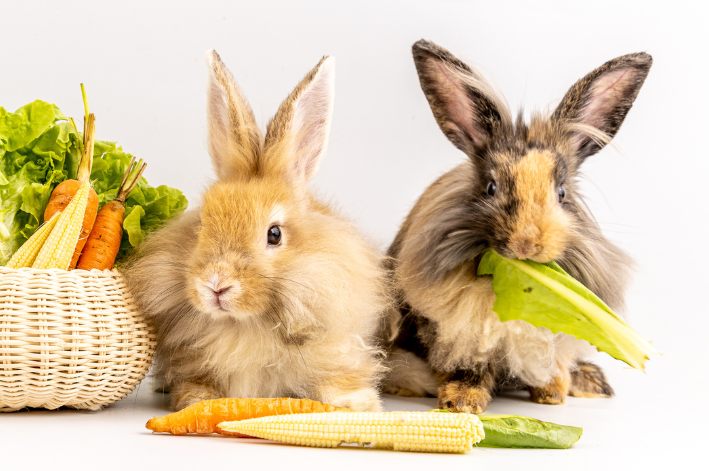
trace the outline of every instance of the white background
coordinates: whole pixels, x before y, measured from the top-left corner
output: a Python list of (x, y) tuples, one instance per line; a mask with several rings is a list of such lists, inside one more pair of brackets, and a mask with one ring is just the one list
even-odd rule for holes
[[(214, 438), (150, 436), (142, 427), (147, 418), (163, 413), (165, 402), (144, 383), (139, 393), (102, 412), (23, 412), (0, 416), (0, 469), (99, 469), (198, 468), (255, 469), (286, 468), (330, 469), (371, 467), (496, 469), (518, 465), (533, 469), (566, 466), (582, 469), (689, 465), (706, 450), (707, 380), (708, 207), (706, 193), (709, 159), (707, 148), (708, 17), (703, 2), (472, 2), (455, 1), (293, 2), (4, 2), (0, 4), (0, 105), (11, 111), (36, 99), (54, 102), (69, 116), (82, 116), (79, 82), (85, 82), (100, 139), (117, 140), (126, 150), (148, 160), (147, 180), (183, 189), (193, 206), (213, 176), (205, 145), (205, 51), (214, 47), (237, 78), (263, 127), (296, 83), (326, 54), (337, 56), (336, 103), (330, 146), (313, 186), (332, 199), (384, 250), (415, 200), (431, 181), (466, 158), (439, 132), (421, 91), (410, 54), (410, 45), (421, 37), (435, 41), (490, 76), (513, 107), (542, 108), (556, 104), (573, 82), (612, 57), (643, 50), (654, 56), (654, 67), (615, 142), (620, 150), (607, 149), (586, 163), (584, 192), (604, 231), (637, 258), (638, 270), (628, 300), (630, 322), (664, 354), (649, 361), (646, 375), (599, 354), (618, 396), (607, 400), (573, 399), (563, 406), (532, 405), (517, 394), (495, 400), (488, 412), (520, 414), (584, 427), (586, 433), (575, 447), (567, 451), (476, 450), (464, 456), (411, 455), (363, 450), (314, 450)], [(388, 409), (434, 407), (433, 399), (403, 400), (387, 397)]]

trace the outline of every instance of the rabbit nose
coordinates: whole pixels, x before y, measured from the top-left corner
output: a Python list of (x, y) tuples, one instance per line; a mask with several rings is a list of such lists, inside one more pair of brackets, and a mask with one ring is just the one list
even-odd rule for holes
[(512, 241), (509, 245), (510, 250), (520, 259), (523, 260), (528, 258), (534, 255), (538, 252), (539, 246), (530, 239), (519, 239)]
[(212, 288), (212, 290), (214, 294), (217, 298), (223, 294), (230, 290), (231, 287), (229, 286), (218, 289)]
[(228, 293), (231, 295), (238, 294), (240, 286), (239, 282), (236, 280), (225, 280), (213, 274), (209, 279), (202, 282), (203, 288), (203, 292), (205, 296), (212, 296), (214, 300), (219, 301)]

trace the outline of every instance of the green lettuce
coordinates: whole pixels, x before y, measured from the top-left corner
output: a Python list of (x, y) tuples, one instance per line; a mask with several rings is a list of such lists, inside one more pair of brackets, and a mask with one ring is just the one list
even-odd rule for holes
[(76, 173), (79, 157), (76, 143), (80, 138), (61, 112), (56, 106), (40, 101), (35, 101), (10, 114), (0, 106), (0, 265), (4, 265), (14, 253), (35, 230), (42, 220), (43, 212), (53, 188), (58, 184)]
[[(83, 140), (82, 134), (76, 131), (64, 115), (55, 105), (38, 100), (10, 113), (0, 106), (0, 265), (5, 265), (15, 251), (31, 236), (42, 221), (43, 212), (53, 189), (64, 180), (75, 178), (78, 169), (79, 155), (77, 144)], [(152, 187), (143, 177), (126, 201), (126, 218), (124, 222), (124, 233), (117, 262), (139, 243), (147, 233), (159, 227), (167, 220), (185, 209), (188, 203), (181, 191), (166, 186)], [(132, 157), (113, 142), (96, 141), (91, 179), (99, 199), (99, 207), (115, 198), (124, 173)]]
[(486, 437), (476, 445), (482, 447), (505, 448), (548, 448), (565, 449), (570, 447), (579, 440), (583, 432), (582, 428), (555, 424), (541, 421), (528, 417), (512, 415), (479, 415)]
[[(485, 437), (476, 445), (480, 447), (501, 448), (531, 448), (564, 449), (569, 448), (579, 440), (583, 432), (582, 428), (556, 424), (518, 415), (477, 415), (482, 423)], [(452, 413), (444, 409), (435, 409), (428, 412), (445, 413)]]
[(599, 298), (555, 263), (542, 264), (529, 260), (518, 260), (503, 257), (489, 248), (483, 255), (478, 267), (478, 275), (492, 275), (492, 283), (496, 298), (493, 309), (501, 321), (522, 320), (538, 327), (545, 327), (555, 333), (562, 332), (587, 341), (602, 351), (634, 368), (644, 370), (644, 364), (650, 354), (656, 353), (655, 348), (618, 316)]

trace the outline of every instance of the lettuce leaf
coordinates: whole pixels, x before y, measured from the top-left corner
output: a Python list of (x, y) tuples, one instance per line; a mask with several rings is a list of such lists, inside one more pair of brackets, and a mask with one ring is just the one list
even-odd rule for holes
[[(54, 105), (38, 100), (10, 113), (0, 106), (0, 265), (5, 265), (17, 249), (31, 236), (42, 221), (44, 209), (55, 186), (65, 180), (76, 177), (79, 159), (77, 143), (84, 138), (67, 121), (67, 117)], [(143, 177), (126, 201), (126, 215), (131, 217), (124, 220), (124, 233), (117, 262), (142, 240), (147, 233), (161, 226), (168, 219), (184, 210), (188, 203), (180, 191), (166, 186), (153, 188)], [(99, 207), (116, 197), (118, 188), (131, 157), (113, 142), (96, 141), (91, 179), (99, 198)]]
[(80, 138), (56, 106), (39, 100), (19, 108), (15, 113), (9, 113), (0, 106), (0, 265), (4, 265), (14, 253), (35, 230), (42, 220), (43, 212), (53, 188), (71, 174), (75, 175), (78, 164), (78, 152), (75, 143)]
[[(484, 431), (484, 438), (476, 445), (480, 447), (501, 448), (534, 448), (557, 449), (567, 449), (579, 440), (583, 432), (582, 428), (556, 424), (518, 415), (477, 415), (482, 423)], [(452, 413), (444, 409), (433, 409), (428, 412), (443, 413)]]
[(587, 341), (602, 351), (634, 368), (644, 370), (644, 364), (650, 354), (657, 353), (656, 349), (618, 316), (599, 298), (555, 263), (542, 264), (529, 260), (518, 260), (503, 257), (489, 248), (483, 255), (478, 267), (478, 275), (492, 275), (492, 283), (496, 298), (493, 308), (501, 321), (522, 320), (538, 327), (545, 327), (555, 333), (562, 332)]
[(512, 415), (479, 415), (486, 437), (476, 445), (482, 447), (505, 448), (540, 448), (565, 449), (570, 447), (579, 440), (583, 432), (583, 428), (561, 425), (540, 421), (529, 417)]
[(0, 156), (7, 152), (11, 152), (25, 147), (51, 127), (58, 118), (57, 113), (58, 109), (53, 105), (38, 100), (20, 108), (14, 113), (8, 113), (5, 109), (0, 107)]

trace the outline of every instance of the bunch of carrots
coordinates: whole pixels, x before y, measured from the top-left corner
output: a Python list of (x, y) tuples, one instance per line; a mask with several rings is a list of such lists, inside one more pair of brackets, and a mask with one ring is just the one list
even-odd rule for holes
[[(80, 146), (81, 159), (75, 180), (67, 180), (59, 184), (52, 193), (44, 213), (44, 224), (23, 244), (6, 265), (10, 268), (18, 268), (29, 267), (43, 269), (55, 268), (69, 270), (76, 268), (87, 270), (95, 269), (104, 270), (112, 268), (119, 250), (123, 231), (122, 226), (125, 215), (125, 200), (141, 178), (146, 166), (142, 159), (136, 163), (134, 157), (130, 162), (118, 191), (116, 199), (107, 203), (98, 212), (98, 197), (90, 182), (95, 140), (95, 115), (89, 111), (85, 90), (83, 83), (81, 87), (85, 110), (83, 140)], [(70, 119), (71, 124), (76, 128), (74, 120)]]

